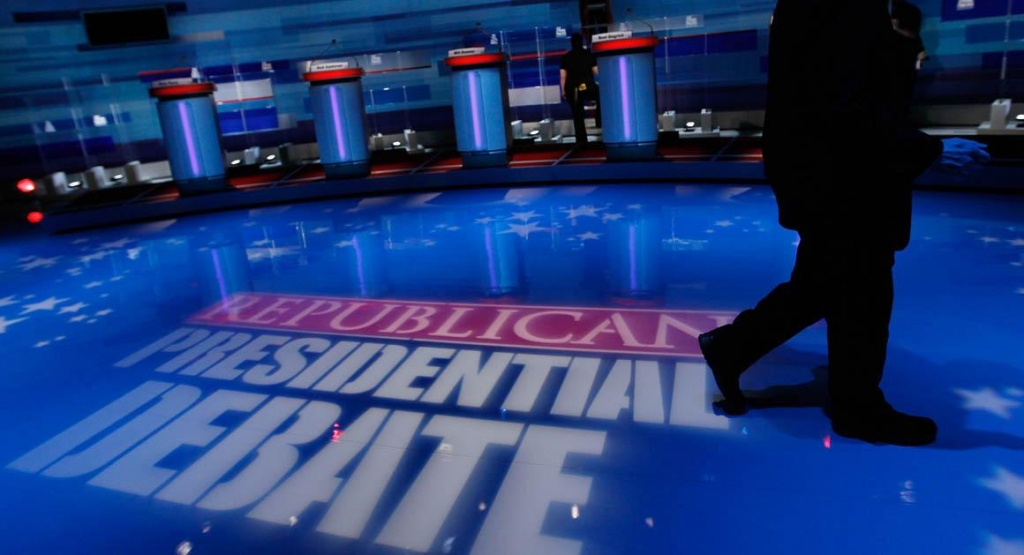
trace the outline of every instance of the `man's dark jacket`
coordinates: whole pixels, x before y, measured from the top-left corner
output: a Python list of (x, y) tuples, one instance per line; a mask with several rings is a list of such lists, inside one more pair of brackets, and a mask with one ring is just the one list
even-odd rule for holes
[(911, 183), (942, 154), (942, 142), (908, 126), (899, 102), (909, 91), (898, 90), (902, 72), (914, 70), (900, 63), (886, 0), (778, 0), (771, 27), (767, 110), (764, 134), (765, 171), (778, 201), (781, 226), (807, 234), (825, 234), (836, 239), (884, 244), (900, 251), (910, 241)]

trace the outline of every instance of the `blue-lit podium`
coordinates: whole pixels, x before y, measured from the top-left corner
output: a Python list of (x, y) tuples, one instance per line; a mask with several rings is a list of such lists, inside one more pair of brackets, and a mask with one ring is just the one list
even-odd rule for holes
[(224, 157), (220, 141), (219, 125), (212, 95), (215, 90), (214, 83), (198, 83), (170, 84), (163, 86), (156, 85), (149, 90), (150, 96), (158, 100), (157, 108), (172, 176), (179, 189), (180, 195), (186, 195), (226, 189)]
[(362, 78), (365, 72), (361, 67), (306, 72), (302, 79), (310, 83), (311, 104), (320, 156), (327, 178), (363, 177), (370, 173), (370, 158), (365, 121), (365, 106), (362, 88)]
[(452, 69), (453, 108), (456, 128), (457, 146), (465, 167), (487, 167), (508, 165), (509, 130), (507, 116), (506, 55), (499, 53), (474, 53), (464, 55), (451, 55), (445, 59), (445, 64)]
[(593, 53), (597, 58), (601, 83), (600, 97), (603, 120), (603, 137), (609, 160), (627, 160), (648, 159), (656, 156), (658, 138), (654, 52), (659, 40), (653, 37), (625, 38), (596, 42), (592, 46)]

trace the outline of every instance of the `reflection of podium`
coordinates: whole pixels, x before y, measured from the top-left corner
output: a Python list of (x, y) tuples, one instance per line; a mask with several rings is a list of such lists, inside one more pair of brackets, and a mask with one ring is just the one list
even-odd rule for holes
[(302, 79), (310, 83), (310, 97), (321, 161), (329, 178), (355, 177), (368, 175), (370, 170), (368, 145), (365, 121), (365, 106), (361, 81), (365, 71), (361, 68), (350, 69), (346, 67), (334, 69), (328, 67), (318, 70), (315, 65), (313, 70), (304, 74)]
[(659, 39), (652, 37), (634, 38), (630, 37), (599, 41), (596, 35), (592, 50), (598, 61), (599, 75), (601, 82), (600, 95), (603, 125), (603, 139), (606, 146), (609, 160), (631, 160), (652, 158), (656, 156), (658, 130), (657, 126), (654, 51)]
[(216, 112), (212, 97), (215, 87), (213, 83), (182, 82), (178, 79), (154, 83), (150, 90), (150, 96), (158, 100), (157, 108), (172, 176), (182, 195), (194, 194), (222, 189), (226, 187), (223, 155)]
[(483, 53), (481, 49), (462, 49), (451, 51), (444, 62), (452, 71), (452, 92), (458, 152), (462, 155), (464, 167), (504, 166), (508, 164), (509, 129), (506, 116), (507, 108), (505, 55), (500, 53)]

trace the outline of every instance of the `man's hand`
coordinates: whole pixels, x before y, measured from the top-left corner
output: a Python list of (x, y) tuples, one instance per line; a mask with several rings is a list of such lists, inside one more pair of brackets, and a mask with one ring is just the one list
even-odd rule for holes
[(973, 166), (979, 163), (986, 163), (992, 159), (987, 150), (987, 146), (979, 142), (958, 138), (942, 139), (943, 147), (943, 152), (936, 165), (940, 171), (956, 175), (966, 175)]

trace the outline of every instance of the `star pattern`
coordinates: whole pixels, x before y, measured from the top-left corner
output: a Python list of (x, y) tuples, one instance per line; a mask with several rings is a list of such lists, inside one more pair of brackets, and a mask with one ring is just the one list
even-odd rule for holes
[(1008, 244), (1015, 247), (1024, 247), (1024, 238), (1018, 238), (1008, 241)]
[(120, 249), (126, 247), (130, 243), (134, 242), (136, 240), (129, 238), (123, 238), (118, 240), (110, 242), (100, 244), (99, 247), (103, 249)]
[(1024, 541), (1017, 541), (1004, 539), (998, 536), (990, 535), (988, 539), (988, 544), (983, 548), (982, 555), (1024, 555)]
[(59, 310), (58, 314), (75, 313), (90, 305), (80, 302), (70, 305), (64, 306)]
[(49, 268), (56, 264), (60, 257), (47, 258), (40, 258), (38, 257), (19, 265), (22, 271), (27, 271), (42, 267)]
[(12, 306), (18, 303), (15, 301), (15, 297), (13, 295), (0, 299), (0, 307)]
[(546, 229), (539, 227), (540, 223), (535, 222), (521, 225), (517, 224), (509, 224), (510, 229), (499, 232), (502, 234), (514, 233), (524, 238), (528, 238), (531, 233), (541, 231), (547, 231)]
[(12, 325), (26, 320), (28, 318), (17, 318), (9, 320), (2, 316), (0, 316), (0, 334), (6, 333), (7, 328)]
[(51, 297), (43, 301), (24, 305), (21, 315), (25, 315), (42, 310), (54, 310), (58, 304), (70, 300), (67, 298), (60, 299), (51, 296)]
[(1003, 496), (1008, 503), (1018, 510), (1024, 511), (1024, 476), (1018, 475), (1002, 467), (996, 467), (994, 477), (978, 480), (982, 486)]
[(1001, 396), (991, 388), (986, 388), (976, 391), (961, 389), (953, 390), (964, 399), (963, 409), (968, 410), (973, 410), (984, 411), (1000, 417), (1004, 419), (1011, 419), (1012, 416), (1009, 409), (1021, 406), (1020, 402), (1014, 401)]
[(79, 263), (87, 263), (101, 260), (113, 253), (107, 250), (102, 250), (91, 254), (79, 257)]
[(513, 212), (509, 220), (517, 220), (521, 221), (525, 223), (529, 222), (531, 219), (539, 217), (538, 213), (532, 210), (528, 212)]
[(571, 208), (567, 210), (564, 209), (560, 211), (566, 214), (566, 219), (577, 219), (583, 217), (599, 217), (598, 212), (606, 209), (602, 208), (596, 208), (591, 205), (585, 205), (578, 208)]

